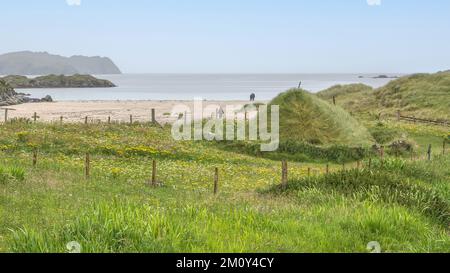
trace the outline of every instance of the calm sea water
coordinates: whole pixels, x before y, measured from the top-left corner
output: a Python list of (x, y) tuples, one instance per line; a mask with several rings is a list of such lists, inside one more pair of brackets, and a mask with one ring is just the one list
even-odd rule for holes
[(270, 100), (280, 93), (290, 88), (297, 87), (301, 80), (303, 88), (312, 92), (317, 92), (337, 84), (363, 83), (375, 87), (379, 87), (388, 83), (392, 79), (373, 79), (378, 75), (350, 74), (124, 74), (122, 75), (101, 75), (96, 77), (110, 80), (119, 87), (114, 88), (64, 89), (24, 89), (20, 92), (31, 94), (33, 97), (40, 98), (50, 94), (56, 101), (91, 100), (191, 100), (195, 98), (200, 98), (210, 100), (247, 100), (253, 91), (259, 100)]

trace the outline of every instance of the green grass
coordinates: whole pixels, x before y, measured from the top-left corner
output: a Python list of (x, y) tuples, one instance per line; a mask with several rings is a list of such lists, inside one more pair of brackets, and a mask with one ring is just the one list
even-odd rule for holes
[(448, 110), (450, 107), (450, 73), (446, 72), (432, 74), (418, 74), (405, 77), (399, 79), (391, 82), (387, 85), (377, 90), (375, 95), (380, 107), (391, 109), (399, 109), (403, 114), (415, 115), (419, 117), (434, 119), (450, 119), (450, 114)]
[(364, 85), (348, 85), (332, 87), (319, 93), (318, 96), (330, 102), (333, 96), (336, 96), (337, 104), (348, 111), (360, 116), (375, 115), (381, 114), (395, 116), (399, 110), (404, 115), (411, 116), (415, 116), (419, 118), (432, 119), (450, 120), (450, 94), (450, 72), (441, 72), (433, 74), (418, 74), (402, 77), (392, 81), (385, 86), (374, 90)]
[[(84, 209), (77, 217), (68, 224), (42, 232), (24, 229), (14, 232), (12, 242), (12, 250), (18, 252), (64, 252), (67, 242), (75, 240), (85, 247), (82, 252), (240, 252), (365, 252), (367, 243), (374, 240), (380, 241), (384, 251), (409, 251), (413, 252), (448, 251), (448, 240), (443, 230), (430, 228), (426, 219), (399, 206), (386, 207), (368, 202), (351, 202), (334, 195), (319, 206), (311, 205), (308, 210), (303, 209), (292, 201), (285, 201), (291, 204), (292, 208), (281, 208), (277, 206), (260, 204), (260, 206), (239, 204), (229, 209), (219, 202), (224, 200), (211, 200), (206, 204), (186, 205), (176, 204), (177, 209), (168, 210), (155, 205), (128, 203), (118, 200), (97, 204)], [(309, 200), (314, 198), (312, 193), (301, 196)]]
[[(76, 125), (10, 123), (2, 126), (0, 133), (0, 233), (0, 252), (67, 252), (66, 244), (75, 240), (81, 244), (83, 252), (367, 252), (366, 245), (372, 241), (380, 241), (383, 252), (450, 252), (446, 214), (450, 198), (449, 155), (438, 157), (440, 151), (434, 150), (433, 162), (418, 161), (414, 163), (404, 160), (388, 158), (383, 168), (373, 160), (374, 173), (347, 171), (345, 180), (341, 180), (340, 165), (330, 164), (332, 174), (324, 176), (326, 162), (333, 161), (333, 154), (324, 152), (321, 160), (289, 162), (290, 189), (285, 192), (270, 191), (280, 184), (281, 166), (279, 161), (225, 149), (219, 143), (191, 142), (174, 142), (170, 135), (170, 128), (160, 128), (150, 124)], [(392, 128), (414, 140), (421, 153), (429, 141), (436, 143), (442, 139), (442, 130), (429, 127), (387, 123), (386, 127)], [(159, 187), (149, 187), (152, 159), (157, 161)], [(91, 179), (84, 178), (84, 156), (87, 151), (91, 154)], [(212, 192), (215, 167), (219, 168), (219, 194), (215, 197)], [(32, 167), (32, 151), (39, 150), (37, 167)], [(350, 169), (355, 163), (349, 162), (345, 168)], [(308, 180), (308, 167), (312, 176)]]
[[(446, 171), (437, 173), (433, 176), (427, 172), (428, 167), (418, 166), (413, 164), (409, 165), (403, 160), (393, 159), (382, 162), (378, 161), (374, 161), (371, 170), (367, 167), (362, 170), (347, 170), (327, 175), (321, 176), (308, 177), (297, 181), (291, 181), (287, 190), (295, 192), (312, 189), (325, 192), (335, 192), (347, 196), (355, 197), (359, 199), (377, 201), (402, 205), (430, 217), (433, 220), (445, 227), (450, 226), (450, 202), (446, 197), (449, 195), (445, 192), (439, 193), (430, 183), (445, 185), (448, 181), (450, 172)], [(450, 163), (446, 159), (445, 163)], [(275, 190), (278, 191), (278, 185)]]
[(244, 142), (246, 141), (238, 142), (219, 142), (215, 145), (227, 151), (233, 151), (235, 152), (278, 161), (285, 160), (300, 162), (331, 163), (339, 164), (353, 162), (360, 160), (367, 157), (373, 156), (374, 152), (370, 148), (364, 147), (350, 147), (343, 145), (318, 146), (303, 142), (287, 140), (289, 141), (281, 141), (278, 150), (274, 152), (260, 152), (260, 143)]
[(291, 140), (296, 141), (307, 142), (312, 144), (331, 145), (335, 144), (340, 145), (346, 145), (356, 147), (369, 145), (374, 142), (371, 136), (365, 127), (343, 110), (330, 104), (303, 90), (293, 89), (282, 94), (275, 98), (270, 104), (280, 106), (280, 139), (283, 141)]
[(318, 96), (323, 99), (329, 101), (333, 101), (333, 97), (338, 98), (336, 97), (348, 95), (354, 94), (352, 95), (359, 94), (369, 94), (373, 92), (375, 90), (371, 87), (363, 84), (349, 84), (347, 85), (336, 85), (317, 93), (317, 97)]

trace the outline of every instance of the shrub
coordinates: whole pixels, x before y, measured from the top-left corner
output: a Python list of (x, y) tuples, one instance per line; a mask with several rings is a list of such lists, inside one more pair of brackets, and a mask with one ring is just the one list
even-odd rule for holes
[(377, 143), (381, 144), (385, 144), (394, 141), (395, 137), (399, 137), (399, 133), (397, 130), (390, 128), (387, 127), (382, 124), (378, 124), (377, 126), (369, 129), (369, 131), (376, 141)]
[(24, 143), (28, 142), (29, 138), (29, 133), (27, 132), (20, 132), (16, 134), (18, 135), (17, 136), (18, 142)]
[(411, 153), (414, 149), (414, 145), (413, 144), (408, 142), (409, 141), (402, 140), (398, 140), (389, 145), (389, 149), (388, 152), (390, 155), (394, 155), (398, 156), (403, 155), (407, 153)]

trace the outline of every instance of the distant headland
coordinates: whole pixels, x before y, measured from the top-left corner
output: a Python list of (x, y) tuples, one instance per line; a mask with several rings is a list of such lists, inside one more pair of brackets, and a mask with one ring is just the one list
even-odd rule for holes
[(21, 51), (0, 55), (0, 75), (36, 75), (61, 74), (65, 75), (84, 74), (121, 74), (120, 69), (116, 66), (112, 60), (106, 57), (94, 57), (78, 56), (66, 57), (57, 55), (53, 55), (46, 52), (41, 52)]

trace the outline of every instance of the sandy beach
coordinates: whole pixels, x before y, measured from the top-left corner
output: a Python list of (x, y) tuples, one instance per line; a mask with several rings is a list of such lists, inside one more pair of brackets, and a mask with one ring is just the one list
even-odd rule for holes
[[(151, 120), (151, 109), (155, 109), (157, 121), (162, 124), (173, 122), (177, 117), (170, 114), (175, 106), (180, 105), (186, 105), (192, 109), (194, 104), (193, 101), (184, 101), (168, 100), (166, 101), (66, 101), (47, 103), (33, 103), (17, 105), (6, 107), (14, 110), (9, 111), (8, 115), (8, 119), (19, 118), (27, 118), (32, 120), (35, 112), (39, 117), (38, 121), (47, 122), (59, 121), (62, 116), (64, 121), (73, 123), (84, 122), (86, 116), (90, 122), (107, 121), (109, 116), (114, 121), (130, 122), (130, 115), (133, 115), (133, 121), (147, 122)], [(246, 105), (249, 101), (203, 101), (203, 107), (210, 105), (220, 105), (223, 109), (227, 105)], [(4, 117), (4, 111), (0, 111), (1, 120), (3, 121)]]

